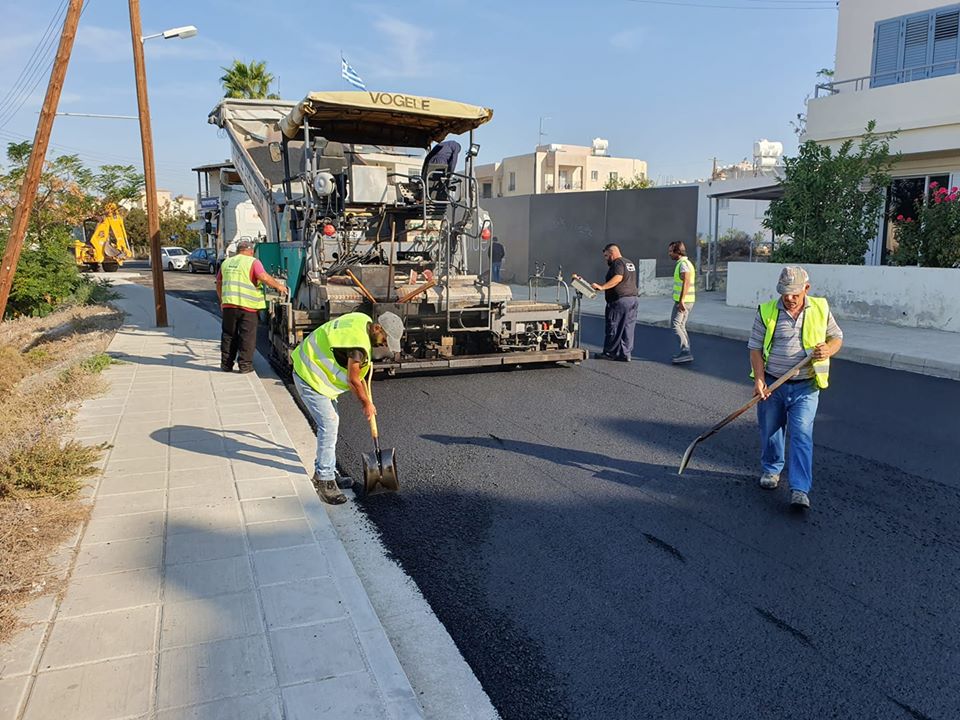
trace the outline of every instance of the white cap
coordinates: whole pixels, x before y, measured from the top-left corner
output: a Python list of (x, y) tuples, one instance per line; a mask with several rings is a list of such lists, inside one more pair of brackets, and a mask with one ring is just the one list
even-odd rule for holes
[(403, 320), (396, 314), (392, 312), (385, 312), (378, 317), (377, 321), (383, 328), (387, 336), (387, 345), (390, 351), (396, 353), (401, 352), (401, 341), (404, 331), (404, 327)]

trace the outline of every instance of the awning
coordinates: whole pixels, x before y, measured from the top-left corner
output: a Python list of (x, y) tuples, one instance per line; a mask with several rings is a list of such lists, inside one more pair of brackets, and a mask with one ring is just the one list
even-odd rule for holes
[(336, 92), (313, 92), (296, 105), (280, 122), (281, 131), (291, 140), (300, 136), (304, 119), (308, 119), (311, 129), (329, 140), (337, 142), (427, 148), (433, 142), (439, 142), (448, 136), (465, 133), (489, 121), (494, 112), (487, 108), (441, 99), (397, 93), (340, 91)]
[(713, 193), (708, 192), (707, 196), (712, 199), (762, 200), (770, 201), (782, 198), (784, 194), (784, 187), (780, 182), (759, 187), (744, 188), (737, 190), (726, 191)]

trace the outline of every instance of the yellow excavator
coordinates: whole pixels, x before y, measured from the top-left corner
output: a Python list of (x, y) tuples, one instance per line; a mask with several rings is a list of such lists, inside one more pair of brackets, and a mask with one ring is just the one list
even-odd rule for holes
[(116, 205), (106, 205), (102, 217), (86, 219), (78, 230), (74, 246), (77, 265), (93, 271), (100, 269), (106, 272), (115, 272), (127, 260), (132, 258), (133, 254), (128, 244), (126, 231), (123, 220)]

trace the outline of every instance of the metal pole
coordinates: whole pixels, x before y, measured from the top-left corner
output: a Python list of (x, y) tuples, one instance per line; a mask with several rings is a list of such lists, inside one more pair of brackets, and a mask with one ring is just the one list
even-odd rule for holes
[(150, 251), (156, 322), (157, 327), (167, 327), (167, 315), (163, 271), (160, 250), (160, 229), (152, 135), (147, 92), (139, 0), (128, 0), (132, 40), (138, 110), (141, 136), (146, 198), (147, 220)]
[(18, 201), (0, 268), (0, 321), (3, 318), (23, 244), (41, 175), (52, 129), (54, 118), (60, 97), (82, 8), (82, 0), (71, 0), (65, 19), (58, 48), (28, 162), (26, 173), (21, 186)]

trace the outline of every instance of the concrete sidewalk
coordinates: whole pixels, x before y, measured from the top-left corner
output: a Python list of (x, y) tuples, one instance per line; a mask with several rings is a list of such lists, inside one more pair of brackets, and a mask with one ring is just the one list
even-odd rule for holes
[(78, 440), (113, 443), (91, 495), (92, 519), (63, 555), (71, 576), (62, 599), (48, 598), (30, 611), (33, 625), (0, 651), (0, 716), (28, 720), (109, 720), (113, 718), (210, 719), (423, 718), (423, 712), (353, 566), (304, 471), (280, 418), (257, 376), (219, 372), (219, 326), (213, 318), (177, 300), (168, 299), (171, 329), (152, 329), (152, 291), (135, 285), (120, 285), (121, 306), (130, 314), (108, 350), (126, 363), (108, 368), (109, 394), (84, 404), (78, 416)]
[[(956, 380), (960, 380), (960, 334), (935, 330), (874, 323), (848, 319), (838, 315), (837, 319), (844, 332), (844, 344), (838, 359)], [(713, 292), (699, 292), (687, 326), (690, 331), (747, 341), (757, 309), (726, 306), (724, 294)], [(667, 327), (669, 323), (673, 302), (670, 297), (640, 297), (638, 323)], [(605, 304), (601, 293), (592, 300), (583, 298), (583, 314), (603, 316)], [(525, 299), (528, 293), (528, 287), (513, 285), (514, 298)], [(542, 287), (539, 297), (547, 301), (556, 299), (556, 292)]]

